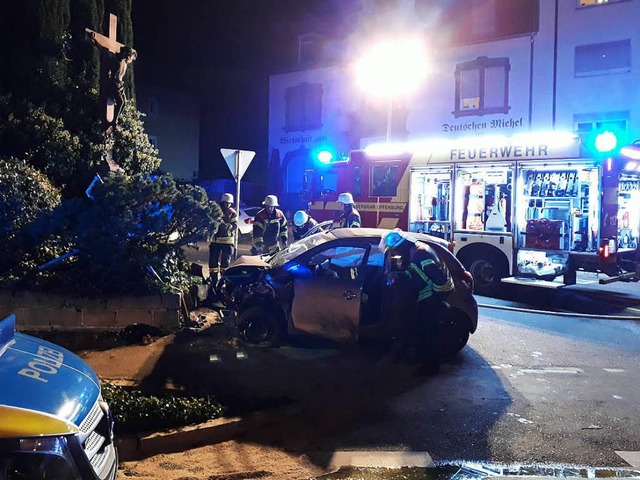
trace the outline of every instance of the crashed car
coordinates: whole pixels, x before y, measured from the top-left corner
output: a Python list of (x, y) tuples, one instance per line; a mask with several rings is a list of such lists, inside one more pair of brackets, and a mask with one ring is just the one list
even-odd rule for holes
[[(291, 244), (285, 249), (270, 257), (242, 256), (229, 267), (219, 281), (217, 289), (224, 305), (236, 312), (236, 324), (241, 337), (250, 344), (272, 346), (283, 342), (288, 335), (308, 334), (340, 342), (354, 342), (367, 338), (393, 337), (398, 319), (384, 313), (390, 294), (385, 271), (385, 251), (379, 247), (381, 239), (390, 230), (361, 228), (355, 229), (341, 228), (314, 234)], [(466, 345), (470, 334), (476, 330), (478, 317), (477, 304), (472, 294), (473, 286), (472, 277), (449, 251), (444, 240), (422, 234), (409, 234), (430, 245), (448, 267), (454, 283), (454, 289), (447, 298), (451, 308), (447, 317), (438, 319), (443, 337), (442, 353), (446, 356), (456, 353)]]

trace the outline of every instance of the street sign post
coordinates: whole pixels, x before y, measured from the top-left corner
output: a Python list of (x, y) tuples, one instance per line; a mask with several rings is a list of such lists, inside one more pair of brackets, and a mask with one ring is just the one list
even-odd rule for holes
[[(221, 153), (224, 158), (226, 163), (236, 182), (236, 208), (239, 219), (240, 203), (240, 183), (243, 176), (255, 155), (255, 151), (251, 151), (221, 148)], [(235, 257), (237, 258), (238, 247), (239, 229), (236, 225), (236, 230), (234, 244)]]

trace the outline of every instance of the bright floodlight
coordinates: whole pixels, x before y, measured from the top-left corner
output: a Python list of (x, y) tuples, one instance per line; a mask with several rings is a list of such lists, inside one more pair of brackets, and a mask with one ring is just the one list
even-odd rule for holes
[(381, 43), (372, 48), (356, 65), (356, 72), (358, 84), (361, 88), (371, 94), (388, 97), (405, 94), (415, 90), (422, 81), (427, 73), (427, 61), (423, 42), (412, 39), (403, 39)]

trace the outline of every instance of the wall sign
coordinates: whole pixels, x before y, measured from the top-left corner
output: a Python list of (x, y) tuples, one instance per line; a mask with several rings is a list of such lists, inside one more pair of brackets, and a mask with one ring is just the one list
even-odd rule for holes
[(471, 132), (484, 131), (494, 129), (515, 129), (523, 126), (523, 117), (515, 119), (514, 118), (504, 119), (497, 119), (478, 122), (474, 121), (457, 124), (443, 123), (442, 128), (443, 132)]
[(312, 135), (310, 134), (308, 135), (284, 136), (280, 137), (279, 141), (281, 145), (302, 144), (301, 145), (307, 144), (327, 141), (327, 135)]

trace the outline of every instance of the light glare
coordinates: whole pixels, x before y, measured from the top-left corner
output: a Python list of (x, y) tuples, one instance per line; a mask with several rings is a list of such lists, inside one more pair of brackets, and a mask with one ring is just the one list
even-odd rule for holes
[(416, 89), (427, 74), (427, 67), (426, 54), (422, 42), (414, 39), (404, 39), (381, 43), (372, 48), (356, 65), (356, 73), (358, 84), (361, 88), (371, 94), (386, 97), (406, 94)]
[(329, 164), (332, 160), (334, 155), (330, 152), (325, 150), (318, 153), (317, 157), (319, 162), (323, 163), (324, 164)]
[(636, 160), (640, 160), (640, 148), (636, 147), (624, 147), (620, 150), (621, 154), (631, 159)]
[(596, 149), (600, 152), (609, 152), (615, 149), (617, 145), (617, 137), (611, 132), (607, 131), (597, 135), (595, 142)]

